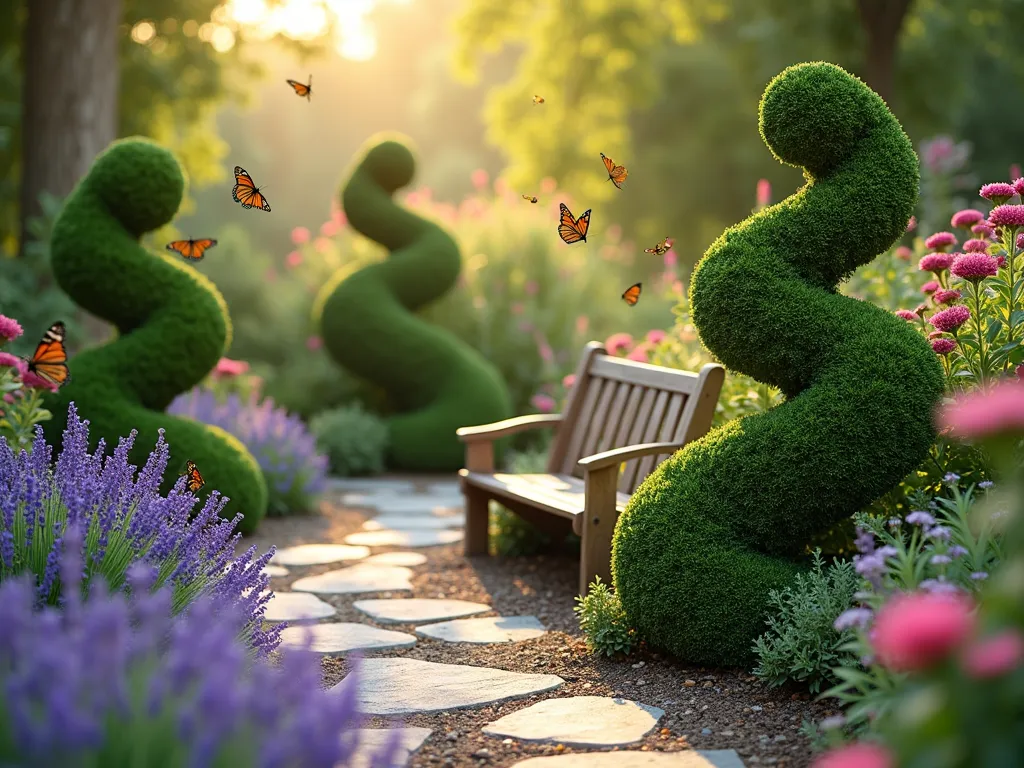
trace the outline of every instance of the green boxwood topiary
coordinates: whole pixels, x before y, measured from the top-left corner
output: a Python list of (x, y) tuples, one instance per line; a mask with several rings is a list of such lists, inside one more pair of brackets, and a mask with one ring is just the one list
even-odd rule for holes
[[(242, 512), (241, 531), (252, 532), (267, 509), (267, 489), (257, 462), (238, 439), (218, 428), (163, 413), (174, 397), (198, 384), (214, 367), (228, 344), (230, 325), (223, 299), (209, 280), (184, 263), (164, 254), (152, 254), (138, 243), (140, 236), (171, 221), (179, 206), (185, 185), (181, 168), (171, 152), (147, 140), (134, 138), (116, 141), (101, 154), (67, 200), (54, 225), (51, 248), (53, 273), (61, 288), (85, 310), (112, 323), (119, 330), (115, 340), (80, 353), (69, 362), (72, 380), (46, 401), (55, 418), (43, 425), (48, 441), (59, 449), (69, 403), (74, 400), (82, 416), (90, 421), (90, 439), (115, 447), (118, 437), (139, 430), (132, 461), (141, 467), (162, 426), (171, 452), (170, 466), (183, 468), (187, 458), (196, 462), (207, 483), (200, 496), (215, 489), (231, 499), (223, 513), (229, 517)], [(165, 492), (177, 480), (176, 474), (169, 471), (164, 479)]]
[(342, 205), (352, 227), (390, 250), (389, 258), (352, 273), (344, 269), (322, 289), (316, 308), (325, 349), (343, 368), (385, 389), (397, 413), (387, 418), (390, 436), (389, 464), (395, 468), (416, 471), (452, 471), (464, 465), (464, 447), (455, 435), (456, 428), (501, 420), (512, 415), (511, 399), (506, 385), (493, 365), (450, 333), (421, 321), (413, 312), (444, 295), (455, 285), (462, 264), (457, 244), (442, 228), (396, 205), (392, 193), (411, 182), (415, 166), (413, 155), (403, 142), (371, 138), (342, 191)]
[(837, 65), (814, 63), (790, 67), (769, 83), (760, 105), (760, 130), (778, 160), (804, 168), (807, 184), (794, 195), (727, 230), (708, 250), (694, 272), (690, 288), (692, 316), (703, 343), (731, 369), (780, 388), (787, 401), (767, 412), (732, 421), (676, 453), (643, 482), (619, 520), (613, 543), (613, 580), (630, 622), (648, 642), (698, 664), (749, 663), (753, 641), (763, 630), (769, 592), (789, 585), (801, 568), (809, 539), (878, 498), (920, 464), (934, 439), (932, 413), (944, 389), (941, 367), (926, 341), (908, 324), (877, 306), (837, 294), (837, 284), (903, 234), (918, 194), (918, 163), (910, 141), (880, 97)]

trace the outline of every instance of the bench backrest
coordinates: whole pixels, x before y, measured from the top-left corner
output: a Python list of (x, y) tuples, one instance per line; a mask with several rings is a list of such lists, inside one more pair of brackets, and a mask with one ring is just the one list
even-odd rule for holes
[[(717, 364), (707, 364), (697, 373), (666, 368), (610, 356), (602, 343), (589, 342), (575, 372), (575, 381), (568, 395), (561, 423), (552, 446), (548, 467), (550, 473), (583, 476), (582, 469), (577, 466), (579, 459), (614, 448), (652, 442), (671, 442), (679, 446), (704, 435), (709, 430), (724, 377), (724, 368)], [(620, 476), (618, 490), (630, 494), (668, 454), (645, 457), (627, 462)]]

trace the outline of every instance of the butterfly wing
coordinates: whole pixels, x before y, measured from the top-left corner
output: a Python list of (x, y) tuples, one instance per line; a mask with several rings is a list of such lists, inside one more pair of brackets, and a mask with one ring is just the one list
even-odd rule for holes
[(572, 213), (564, 203), (560, 203), (560, 223), (558, 228), (558, 232), (561, 238), (565, 243), (570, 244), (586, 240), (586, 234), (589, 224), (590, 210), (586, 211), (579, 219), (575, 219)]
[(185, 476), (187, 477), (187, 487), (190, 492), (195, 492), (201, 489), (205, 484), (205, 480), (197, 468), (195, 462), (187, 459)]
[(244, 205), (256, 191), (255, 185), (251, 177), (246, 170), (239, 166), (235, 166), (234, 172), (236, 183), (232, 191), (233, 200)]
[(256, 208), (269, 213), (271, 209), (267, 200), (263, 194), (259, 192), (254, 192), (249, 195), (248, 201), (242, 204), (243, 208)]
[(630, 306), (635, 306), (640, 298), (642, 287), (642, 283), (637, 283), (628, 288), (622, 295), (622, 299)]
[(47, 330), (28, 363), (28, 369), (41, 378), (58, 387), (70, 380), (70, 375), (67, 363), (67, 355), (64, 343), (66, 330), (63, 322), (56, 322)]
[(285, 81), (291, 86), (295, 92), (300, 97), (306, 97), (308, 98), (311, 91), (311, 86), (294, 80), (289, 79)]
[(619, 165), (615, 165), (614, 161), (610, 158), (601, 153), (601, 157), (609, 177), (609, 178), (617, 188), (621, 189), (622, 182), (626, 179), (628, 172), (624, 166)]

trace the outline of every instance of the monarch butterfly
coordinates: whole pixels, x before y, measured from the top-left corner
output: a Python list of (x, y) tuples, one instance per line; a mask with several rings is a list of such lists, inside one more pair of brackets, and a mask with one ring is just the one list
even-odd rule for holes
[(652, 253), (656, 255), (663, 255), (672, 247), (667, 236), (662, 242), (658, 244), (653, 248), (644, 249), (645, 253)]
[(572, 244), (581, 241), (586, 243), (586, 237), (589, 227), (591, 209), (586, 210), (578, 219), (574, 218), (572, 213), (564, 203), (560, 203), (560, 223), (558, 229), (559, 235), (564, 242), (568, 244)]
[(56, 322), (46, 331), (38, 345), (31, 359), (26, 362), (28, 370), (45, 381), (59, 388), (70, 380), (70, 374), (67, 364), (67, 354), (64, 343), (66, 329), (63, 322)]
[(617, 166), (612, 159), (600, 152), (600, 155), (608, 173), (608, 178), (616, 187), (620, 189), (628, 174), (627, 169), (622, 165)]
[(538, 198), (536, 196), (532, 196), (523, 194), (522, 197), (524, 200), (528, 200), (530, 203), (534, 203), (534, 204), (538, 202)]
[(636, 305), (641, 295), (642, 285), (641, 283), (636, 283), (627, 289), (622, 295), (622, 299), (631, 307)]
[(247, 209), (256, 208), (267, 212), (271, 211), (269, 203), (256, 186), (248, 172), (239, 166), (235, 166), (234, 171), (236, 183), (232, 191), (233, 199)]
[(191, 460), (186, 461), (185, 473), (182, 474), (187, 477), (187, 489), (191, 492), (196, 492), (202, 488), (205, 484), (205, 480), (197, 468), (196, 464)]
[(311, 91), (311, 82), (312, 78), (310, 73), (308, 84), (303, 84), (295, 80), (290, 79), (286, 80), (287, 84), (290, 85), (298, 96), (307, 98), (307, 101), (310, 101)]
[(189, 239), (172, 241), (166, 245), (166, 249), (178, 253), (186, 259), (197, 261), (202, 259), (206, 250), (218, 244), (216, 239), (201, 239), (197, 240), (190, 238)]
[(546, 101), (544, 98), (538, 95), (534, 95), (533, 100), (534, 105), (542, 104)]

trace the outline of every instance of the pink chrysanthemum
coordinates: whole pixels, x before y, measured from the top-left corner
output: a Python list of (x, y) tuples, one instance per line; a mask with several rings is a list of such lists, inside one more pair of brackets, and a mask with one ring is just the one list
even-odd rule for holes
[(951, 304), (962, 297), (962, 295), (960, 291), (953, 289), (941, 289), (934, 292), (931, 299), (937, 304)]
[(989, 215), (989, 223), (994, 227), (1008, 227), (1012, 229), (1017, 228), (1024, 227), (1024, 205), (999, 205), (993, 209)]
[(985, 217), (983, 213), (975, 209), (965, 209), (955, 213), (951, 219), (951, 225), (956, 228), (961, 228), (968, 229), (972, 226), (983, 221)]
[(930, 271), (938, 274), (949, 268), (953, 261), (954, 255), (938, 252), (936, 253), (930, 253), (921, 258), (919, 262), (919, 269), (923, 271)]
[(940, 288), (940, 283), (933, 280), (929, 281), (922, 285), (920, 289), (922, 293), (929, 294), (933, 293)]
[(990, 239), (995, 235), (994, 229), (986, 223), (976, 225), (971, 228), (972, 233), (974, 233), (976, 237)]
[(1012, 671), (1024, 662), (1024, 636), (1015, 627), (974, 643), (966, 649), (962, 655), (961, 661), (964, 669), (970, 677), (977, 679), (986, 679), (1000, 676)]
[(937, 232), (928, 237), (924, 242), (927, 248), (937, 251), (942, 251), (946, 248), (957, 244), (957, 239), (952, 233), (946, 232)]
[(627, 333), (616, 333), (608, 337), (604, 343), (609, 354), (616, 355), (624, 352), (630, 348), (633, 344), (633, 339), (631, 335)]
[(904, 309), (900, 309), (895, 311), (895, 315), (909, 322), (915, 322), (919, 317), (913, 312), (909, 310)]
[(986, 253), (989, 246), (989, 244), (986, 240), (974, 238), (966, 241), (963, 245), (963, 250), (967, 252)]
[(19, 378), (23, 376), (26, 370), (25, 363), (21, 358), (6, 352), (0, 352), (0, 367), (9, 367), (17, 369)]
[(945, 658), (970, 637), (975, 625), (974, 605), (966, 598), (935, 594), (915, 593), (896, 597), (888, 601), (877, 614), (871, 633), (871, 643), (882, 666), (894, 671), (914, 671), (928, 668)]
[(576, 378), (574, 374), (569, 374), (562, 378), (562, 383), (563, 387), (567, 390), (572, 388), (575, 383)]
[(542, 393), (536, 393), (531, 399), (531, 403), (535, 409), (542, 413), (549, 413), (553, 412), (556, 406), (555, 400), (549, 395)]
[(947, 355), (955, 349), (957, 345), (956, 341), (949, 338), (942, 337), (934, 339), (931, 343), (931, 347), (936, 354), (943, 355)]
[(214, 369), (214, 375), (222, 377), (234, 377), (246, 373), (249, 369), (249, 364), (245, 361), (235, 360), (224, 357), (221, 357)]
[(889, 751), (881, 745), (864, 742), (849, 745), (826, 752), (817, 758), (811, 768), (893, 768), (896, 764), (895, 760)]
[(1006, 433), (1018, 433), (1024, 430), (1024, 380), (1006, 379), (988, 390), (977, 390), (958, 398), (956, 402), (943, 408), (937, 416), (940, 429), (950, 431), (953, 436), (971, 439)]
[(974, 282), (997, 275), (999, 267), (997, 260), (986, 253), (966, 253), (958, 256), (950, 267), (950, 272), (957, 277)]
[(947, 332), (953, 332), (963, 325), (970, 318), (971, 314), (969, 309), (962, 305), (954, 305), (933, 315), (928, 322), (934, 327), (939, 330)]
[(0, 343), (13, 340), (21, 336), (23, 332), (21, 325), (15, 320), (0, 314)]
[(980, 196), (1000, 205), (1017, 194), (1017, 192), (1013, 185), (1005, 182), (989, 183), (982, 186), (979, 192)]
[(912, 252), (910, 248), (906, 246), (900, 246), (895, 249), (894, 255), (898, 258), (905, 261), (909, 261), (912, 256)]
[(659, 344), (666, 336), (665, 331), (658, 329), (651, 329), (646, 335), (646, 340), (651, 344)]
[(1012, 185), (1018, 195), (1022, 196), (1024, 199), (1024, 177), (1016, 178)]

